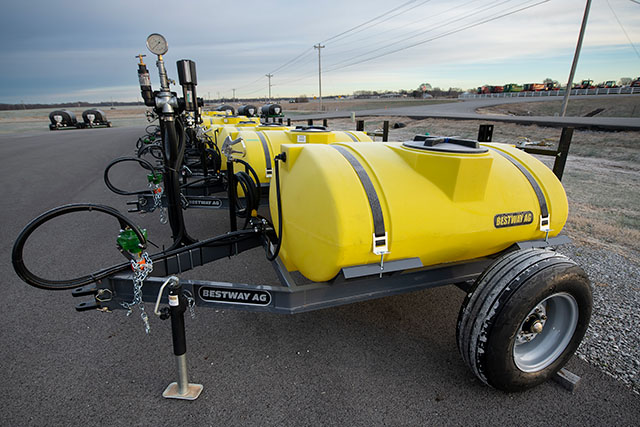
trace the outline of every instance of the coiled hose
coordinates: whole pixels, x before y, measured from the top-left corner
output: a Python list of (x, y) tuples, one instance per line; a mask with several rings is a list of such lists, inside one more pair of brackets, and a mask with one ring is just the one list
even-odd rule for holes
[[(29, 222), (17, 237), (12, 250), (12, 263), (15, 271), (20, 278), (28, 284), (38, 288), (50, 290), (60, 290), (71, 289), (99, 281), (117, 273), (132, 269), (129, 261), (114, 265), (83, 276), (70, 279), (58, 280), (45, 279), (34, 274), (25, 266), (23, 253), (25, 244), (33, 232), (45, 223), (59, 216), (75, 212), (83, 211), (104, 213), (117, 219), (122, 229), (129, 228), (134, 231), (140, 243), (140, 249), (145, 250), (147, 242), (140, 228), (133, 223), (117, 210), (108, 206), (93, 204), (71, 204), (55, 208), (44, 213)], [(245, 240), (259, 232), (252, 229), (229, 232), (229, 233), (204, 240), (179, 248), (156, 253), (150, 256), (151, 260), (155, 262), (187, 251), (204, 247), (215, 247)]]

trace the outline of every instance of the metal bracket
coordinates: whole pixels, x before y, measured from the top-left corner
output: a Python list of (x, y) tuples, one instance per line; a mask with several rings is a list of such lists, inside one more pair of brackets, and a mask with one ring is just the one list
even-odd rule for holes
[(342, 268), (342, 273), (346, 279), (376, 275), (381, 273), (387, 273), (424, 267), (420, 259), (421, 258), (410, 258), (385, 262), (381, 271), (380, 264), (369, 264)]
[(550, 215), (548, 215), (545, 217), (544, 218), (541, 214), (540, 219), (540, 231), (549, 233), (548, 232), (550, 231)]
[(386, 231), (383, 236), (377, 237), (374, 232), (372, 235), (373, 237), (373, 253), (376, 255), (383, 255), (389, 253), (388, 246), (388, 234)]
[(85, 311), (100, 309), (101, 308), (99, 304), (94, 300), (90, 301), (87, 301), (80, 303), (75, 306), (76, 311), (80, 312)]
[(92, 284), (81, 287), (75, 288), (72, 292), (72, 296), (74, 297), (78, 297), (92, 295), (96, 295), (98, 291), (96, 284)]

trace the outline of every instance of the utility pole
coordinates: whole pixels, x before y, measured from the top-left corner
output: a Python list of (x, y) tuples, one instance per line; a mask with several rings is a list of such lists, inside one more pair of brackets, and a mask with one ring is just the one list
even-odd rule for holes
[(265, 75), (267, 78), (268, 76), (268, 94), (269, 92), (268, 98), (268, 102), (272, 101), (271, 100), (271, 79), (273, 76), (273, 74), (270, 73)]
[(236, 97), (235, 92), (236, 94), (236, 89), (234, 89), (236, 88), (232, 89), (233, 93), (233, 101), (235, 101)]
[(326, 47), (325, 46), (318, 43), (318, 44), (313, 46), (315, 47), (313, 48), (318, 49), (318, 61), (319, 81), (319, 108), (321, 112), (322, 110), (322, 100), (321, 79), (321, 49)]
[(591, 3), (591, 0), (587, 0), (584, 14), (583, 18), (580, 32), (572, 65), (568, 81), (563, 100), (561, 115), (563, 117), (565, 116), (569, 98), (577, 65), (585, 31)]

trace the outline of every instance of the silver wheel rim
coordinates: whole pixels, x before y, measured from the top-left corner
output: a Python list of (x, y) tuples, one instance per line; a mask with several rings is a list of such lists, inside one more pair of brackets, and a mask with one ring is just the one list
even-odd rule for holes
[(554, 294), (539, 302), (525, 317), (521, 323), (516, 335), (516, 339), (513, 348), (513, 357), (515, 364), (522, 372), (538, 372), (552, 364), (565, 350), (572, 338), (577, 326), (579, 314), (578, 305), (573, 296), (565, 292)]

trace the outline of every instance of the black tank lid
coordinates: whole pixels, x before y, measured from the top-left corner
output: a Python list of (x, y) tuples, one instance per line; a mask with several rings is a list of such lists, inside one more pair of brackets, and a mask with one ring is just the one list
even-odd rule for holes
[(476, 154), (488, 152), (488, 149), (479, 145), (478, 141), (457, 138), (441, 137), (420, 135), (416, 135), (413, 141), (408, 141), (402, 144), (409, 148), (419, 149), (428, 151), (467, 154)]

